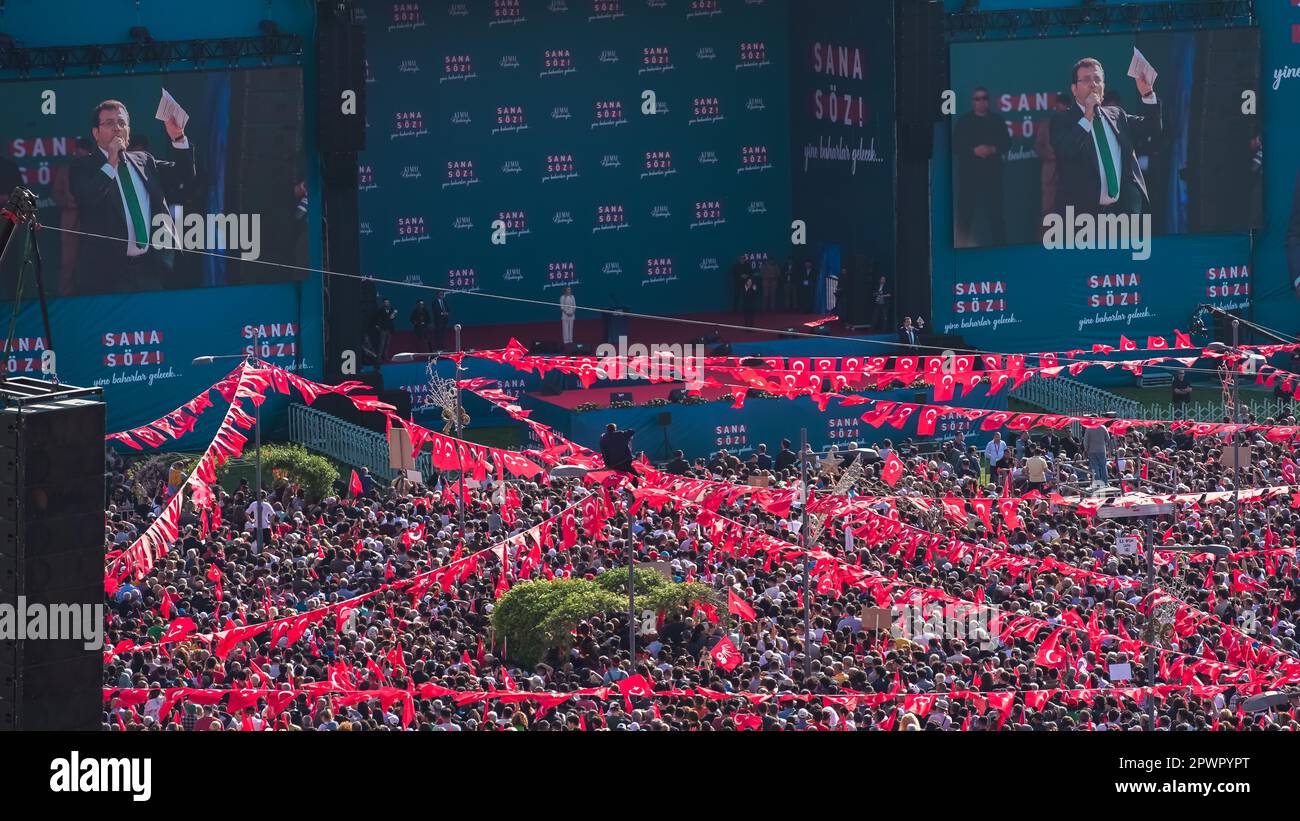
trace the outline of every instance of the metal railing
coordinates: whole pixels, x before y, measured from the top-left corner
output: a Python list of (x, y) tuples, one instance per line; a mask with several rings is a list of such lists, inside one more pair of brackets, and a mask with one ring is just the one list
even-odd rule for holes
[(1098, 415), (1113, 411), (1121, 418), (1135, 418), (1139, 410), (1139, 403), (1073, 379), (1059, 377), (1050, 379), (1032, 378), (1011, 392), (1010, 396), (1020, 401), (1042, 408), (1050, 413), (1072, 415)]
[[(1221, 422), (1225, 417), (1225, 409), (1221, 401), (1207, 401), (1191, 402), (1181, 405), (1170, 403), (1140, 405), (1132, 418), (1166, 420), (1176, 420), (1187, 419), (1206, 422)], [(1248, 398), (1244, 396), (1240, 400), (1242, 418), (1252, 413), (1259, 424), (1269, 418), (1279, 419), (1295, 414), (1297, 409), (1291, 402), (1269, 398)]]
[[(382, 434), (342, 420), (322, 411), (300, 404), (294, 404), (289, 407), (289, 430), (291, 440), (343, 464), (357, 468), (368, 467), (374, 477), (388, 481), (397, 477), (398, 471), (389, 467), (389, 448), (387, 438)], [(416, 459), (416, 467), (426, 479), (433, 473), (430, 453), (426, 447)]]

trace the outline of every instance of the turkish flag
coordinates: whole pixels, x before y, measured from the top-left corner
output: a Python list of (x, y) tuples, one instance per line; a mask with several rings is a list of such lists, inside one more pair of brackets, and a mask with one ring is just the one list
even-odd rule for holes
[(627, 711), (632, 712), (631, 698), (642, 698), (650, 697), (654, 693), (652, 684), (641, 673), (619, 680), (616, 685), (624, 697)]
[(1059, 646), (1062, 635), (1067, 628), (1062, 627), (1054, 631), (1039, 647), (1035, 659), (1035, 663), (1044, 667), (1064, 667), (1066, 663), (1066, 651)]
[(215, 583), (216, 595), (219, 603), (222, 599), (222, 574), (219, 568), (214, 564), (209, 567), (207, 574), (207, 578)]
[(355, 469), (352, 469), (349, 485), (349, 492), (354, 497), (360, 496), (363, 491), (363, 487), (359, 477)]
[(576, 518), (572, 510), (568, 510), (563, 515), (561, 519), (561, 550), (568, 550), (574, 546), (577, 542), (577, 531)]
[(1000, 730), (1010, 716), (1014, 702), (1015, 692), (990, 692), (985, 696), (988, 705), (999, 712), (999, 717), (997, 728)]
[(968, 520), (964, 500), (958, 497), (954, 497), (950, 495), (942, 500), (943, 509), (947, 518), (964, 527)]
[(929, 713), (938, 697), (937, 695), (917, 695), (913, 694), (904, 696), (903, 703), (904, 710), (913, 713), (919, 718), (923, 718)]
[(1017, 512), (1019, 500), (1013, 497), (999, 499), (997, 503), (998, 509), (1007, 527), (1014, 530), (1021, 526), (1021, 521), (1018, 516)]
[(1040, 711), (1044, 708), (1051, 695), (1055, 694), (1055, 690), (1040, 690), (1038, 691), (1029, 691), (1024, 694), (1025, 704), (1029, 707), (1035, 710)]
[(1120, 351), (1132, 351), (1137, 349), (1137, 345), (1134, 341), (1130, 340), (1123, 335), (1120, 335)]
[(162, 644), (176, 642), (181, 640), (187, 635), (196, 629), (196, 625), (189, 617), (180, 617), (169, 624), (166, 631), (160, 638), (158, 643)]
[(729, 672), (741, 663), (741, 653), (725, 635), (710, 652), (710, 656), (719, 667)]
[(761, 730), (762, 724), (762, 720), (760, 716), (753, 714), (739, 714), (735, 716), (736, 728), (739, 731), (751, 730), (756, 731)]
[(939, 412), (939, 408), (932, 406), (925, 406), (921, 411), (918, 421), (917, 434), (920, 436), (930, 436), (934, 433)]
[(1240, 570), (1232, 569), (1231, 595), (1235, 595), (1248, 590), (1263, 592), (1267, 592), (1267, 586), (1263, 583), (1248, 576)]
[(988, 415), (981, 424), (981, 430), (986, 431), (994, 430), (1003, 426), (1016, 414), (1010, 412), (998, 411)]
[(1175, 348), (1179, 349), (1194, 348), (1189, 335), (1175, 329)]
[(902, 429), (911, 415), (915, 412), (919, 405), (909, 403), (896, 406), (895, 410), (885, 422), (896, 429)]
[(728, 612), (739, 616), (743, 619), (752, 621), (756, 621), (756, 613), (751, 606), (742, 599), (735, 595), (734, 591), (728, 590)]
[(1018, 414), (1013, 418), (1007, 421), (1005, 426), (1010, 430), (1021, 431), (1026, 431), (1032, 428), (1039, 417), (1039, 414), (1025, 413), (1023, 414)]
[(1148, 349), (1168, 349), (1168, 342), (1163, 336), (1149, 336), (1147, 342)]
[(895, 486), (902, 475), (904, 470), (904, 464), (892, 450), (882, 470), (881, 476), (882, 480), (892, 488)]
[(939, 402), (945, 402), (951, 400), (954, 395), (956, 383), (956, 377), (952, 374), (942, 374), (935, 384), (933, 398)]

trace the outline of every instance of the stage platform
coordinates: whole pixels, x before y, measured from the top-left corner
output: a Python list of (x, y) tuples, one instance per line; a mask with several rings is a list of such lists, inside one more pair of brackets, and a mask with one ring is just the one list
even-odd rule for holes
[[(588, 389), (567, 390), (555, 395), (535, 393), (530, 395), (538, 401), (551, 404), (570, 411), (585, 403), (610, 404), (612, 393), (624, 393), (631, 394), (631, 400), (635, 405), (640, 406), (651, 400), (660, 399), (667, 401), (672, 390), (684, 387), (684, 383), (678, 382), (654, 384), (641, 384), (613, 387), (609, 383), (601, 382)], [(705, 388), (700, 392), (705, 399), (711, 401), (721, 397), (728, 392), (722, 388)]]
[[(808, 339), (785, 336), (787, 328), (806, 333), (815, 332), (803, 323), (824, 319), (825, 315), (784, 313), (756, 314), (754, 330), (719, 327), (719, 325), (744, 325), (741, 314), (725, 312), (682, 314), (675, 318), (690, 320), (696, 324), (630, 317), (626, 321), (628, 344), (662, 344), (693, 343), (716, 333), (721, 341), (731, 344), (735, 353), (781, 355), (787, 356), (885, 353), (892, 352), (880, 343), (895, 343), (897, 338), (893, 331), (872, 336), (869, 332), (852, 330), (837, 320), (824, 324), (827, 336), (845, 336), (871, 341), (870, 349), (833, 339)], [(462, 329), (462, 345), (466, 350), (503, 348), (513, 336), (532, 350), (537, 342), (554, 344), (558, 351), (561, 332), (558, 314), (554, 321), (517, 324), (466, 327)], [(599, 317), (575, 321), (574, 340), (593, 354), (597, 346), (605, 342), (604, 319)], [(424, 346), (408, 328), (394, 331), (387, 355), (403, 351), (425, 351)], [(454, 345), (454, 334), (448, 329), (445, 343), (449, 348)], [(838, 350), (847, 345), (853, 350)]]
[[(677, 447), (696, 457), (723, 448), (742, 452), (764, 441), (772, 453), (779, 449), (781, 438), (798, 439), (800, 427), (808, 427), (810, 444), (819, 449), (831, 444), (875, 444), (888, 437), (896, 441), (915, 432), (914, 420), (901, 432), (892, 428), (876, 429), (860, 422), (865, 406), (840, 407), (833, 400), (824, 413), (807, 396), (794, 400), (747, 398), (742, 408), (732, 408), (733, 400), (724, 388), (705, 389), (706, 403), (646, 405), (650, 400), (667, 400), (681, 382), (653, 384), (637, 380), (603, 381), (583, 390), (575, 376), (554, 375), (559, 381), (548, 385), (535, 373), (523, 373), (508, 365), (468, 357), (464, 376), (496, 379), (495, 387), (519, 398), (521, 406), (532, 409), (534, 418), (581, 445), (595, 448), (607, 422), (639, 431), (636, 447), (661, 462)], [(732, 356), (862, 356), (895, 354), (895, 334), (853, 335), (849, 338), (789, 338), (773, 332), (738, 333), (720, 328), (721, 339), (730, 343)], [(496, 326), (464, 334), (465, 348), (503, 348), (512, 336), (532, 350), (534, 341), (526, 331), (558, 331), (558, 323)], [(428, 377), (425, 362), (385, 365), (381, 370), (386, 388), (407, 390), (418, 409), (427, 393)], [(693, 326), (630, 320), (629, 344), (692, 342), (698, 337)], [(472, 417), (470, 427), (526, 427), (477, 397), (467, 396), (464, 405)], [(864, 394), (874, 399), (918, 403), (933, 402), (932, 390), (901, 389)], [(949, 404), (996, 409), (1007, 408), (1005, 394), (988, 398), (983, 387)], [(811, 315), (760, 315), (757, 321), (780, 328), (811, 320)], [(941, 420), (936, 436), (950, 436), (967, 424), (962, 419)], [(634, 407), (610, 409), (611, 393), (631, 393)], [(453, 363), (443, 360), (434, 366), (441, 378), (453, 377)], [(584, 324), (588, 337), (603, 330), (599, 320)], [(724, 322), (735, 318), (727, 314), (693, 314), (689, 318), (716, 317)], [(579, 413), (575, 409), (585, 403), (596, 403), (601, 409)], [(837, 322), (828, 324), (834, 333), (852, 333)], [(390, 351), (403, 350), (400, 333)], [(590, 344), (587, 354), (595, 354), (595, 344)], [(657, 326), (662, 336), (651, 335)]]
[[(607, 423), (638, 431), (633, 444), (634, 451), (645, 451), (652, 461), (665, 461), (675, 449), (682, 449), (689, 457), (704, 456), (720, 449), (749, 452), (760, 442), (767, 444), (769, 454), (779, 451), (782, 438), (798, 442), (800, 427), (808, 427), (809, 442), (818, 450), (832, 444), (870, 446), (889, 438), (896, 443), (916, 432), (915, 414), (901, 431), (890, 427), (874, 428), (860, 420), (868, 405), (842, 406), (833, 399), (823, 413), (809, 397), (762, 399), (748, 397), (742, 408), (734, 409), (732, 397), (696, 404), (639, 405), (629, 408), (609, 409), (609, 389), (604, 387), (587, 390), (569, 390), (553, 396), (532, 392), (522, 395), (520, 405), (533, 410), (532, 417), (580, 445), (595, 449)], [(979, 386), (968, 395), (946, 403), (954, 406), (1004, 410), (1008, 407), (1005, 391), (989, 398), (986, 386)], [(898, 402), (933, 403), (933, 390), (900, 389), (863, 394), (873, 399)], [(619, 389), (631, 393), (637, 402), (666, 397), (671, 390), (682, 386), (681, 382)], [(935, 437), (948, 438), (960, 430), (973, 435), (970, 421), (951, 417), (940, 420)], [(577, 413), (577, 405), (595, 401), (601, 409)], [(704, 390), (706, 398), (722, 397), (723, 389)]]

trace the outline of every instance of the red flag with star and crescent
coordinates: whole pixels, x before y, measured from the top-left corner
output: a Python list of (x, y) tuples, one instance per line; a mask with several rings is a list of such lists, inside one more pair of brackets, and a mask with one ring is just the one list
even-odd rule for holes
[(892, 488), (897, 484), (904, 471), (904, 463), (892, 451), (882, 468), (881, 479)]
[(746, 620), (752, 621), (756, 620), (756, 613), (752, 607), (732, 591), (728, 590), (728, 612), (737, 615)]

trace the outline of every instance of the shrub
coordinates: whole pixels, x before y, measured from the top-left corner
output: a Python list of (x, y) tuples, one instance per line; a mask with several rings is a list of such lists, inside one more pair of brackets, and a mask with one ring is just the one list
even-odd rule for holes
[[(282, 477), (283, 481), (301, 486), (308, 501), (312, 503), (319, 501), (333, 492), (335, 483), (340, 480), (340, 473), (331, 461), (324, 456), (310, 452), (305, 447), (295, 444), (279, 445), (263, 444), (262, 452), (263, 482), (273, 487), (277, 486), (277, 479)], [(253, 475), (250, 471), (256, 457), (251, 449), (246, 449), (242, 459), (227, 462), (216, 470), (217, 481), (225, 487), (232, 476), (245, 476), (253, 484)], [(188, 461), (185, 470), (191, 472), (199, 461), (195, 458)]]
[[(493, 628), (507, 646), (510, 658), (527, 667), (535, 666), (550, 648), (566, 651), (573, 643), (572, 631), (580, 621), (605, 613), (622, 612), (626, 607), (627, 572), (614, 569), (591, 580), (574, 578), (532, 581), (517, 584), (496, 602), (491, 618)], [(664, 611), (688, 606), (698, 601), (715, 603), (716, 595), (712, 588), (696, 582), (686, 584), (671, 582), (655, 570), (640, 567), (633, 572), (639, 608)]]
[(340, 477), (339, 472), (330, 460), (321, 455), (312, 453), (300, 444), (283, 445), (264, 445), (262, 449), (263, 472), (282, 470), (287, 481), (301, 486), (309, 502), (316, 502), (330, 494)]

